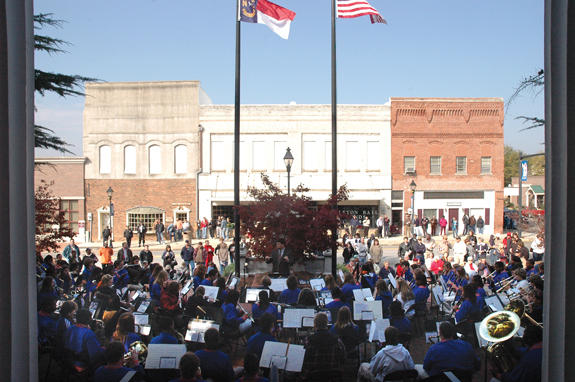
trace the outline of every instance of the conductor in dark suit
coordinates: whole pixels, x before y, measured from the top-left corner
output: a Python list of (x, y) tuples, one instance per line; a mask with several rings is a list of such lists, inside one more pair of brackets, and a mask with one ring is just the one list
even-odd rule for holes
[(290, 271), (290, 265), (294, 265), (293, 256), (290, 250), (286, 248), (284, 239), (278, 239), (276, 243), (276, 249), (273, 250), (270, 256), (266, 257), (266, 263), (273, 263), (273, 273), (279, 273), (283, 276), (289, 275)]
[(122, 242), (122, 247), (118, 250), (117, 254), (117, 258), (118, 262), (119, 260), (124, 261), (125, 265), (131, 263), (133, 255), (131, 250), (126, 242), (124, 242), (123, 244)]

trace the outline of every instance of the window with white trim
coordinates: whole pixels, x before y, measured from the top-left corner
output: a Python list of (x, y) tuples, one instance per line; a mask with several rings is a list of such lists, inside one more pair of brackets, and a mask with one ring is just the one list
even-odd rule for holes
[(363, 154), (360, 149), (359, 142), (355, 141), (347, 141), (345, 146), (346, 148), (346, 170), (354, 171), (359, 170), (361, 161)]
[(175, 145), (174, 152), (174, 170), (176, 174), (186, 174), (187, 172), (188, 155), (187, 150), (187, 146), (183, 144)]
[(380, 150), (380, 145), (378, 141), (367, 141), (367, 171), (375, 171), (380, 169), (381, 160), (382, 156)]
[(430, 159), (430, 174), (436, 175), (440, 175), (441, 173), (441, 156), (431, 156)]
[(490, 157), (481, 157), (481, 174), (491, 174), (492, 172), (492, 158)]
[(136, 174), (136, 147), (132, 145), (129, 145), (124, 147), (124, 173), (127, 174)]
[(317, 161), (318, 156), (317, 143), (316, 141), (303, 141), (303, 158), (302, 162), (304, 171), (314, 171), (318, 169), (318, 159)]
[(99, 170), (100, 174), (110, 174), (111, 170), (111, 147), (107, 145), (103, 145), (105, 146), (100, 146), (99, 151)]
[(456, 157), (456, 174), (467, 174), (467, 158), (464, 156), (460, 156)]
[(252, 141), (252, 169), (257, 171), (261, 171), (266, 170), (266, 166), (268, 165), (267, 159), (266, 142), (264, 141)]
[(286, 152), (288, 146), (286, 141), (274, 141), (274, 170), (286, 170), (285, 162), (284, 162), (283, 158)]
[(411, 173), (415, 172), (415, 156), (404, 156), (404, 173)]
[(161, 174), (162, 170), (161, 155), (161, 149), (159, 145), (153, 145), (149, 147), (149, 173), (152, 174)]

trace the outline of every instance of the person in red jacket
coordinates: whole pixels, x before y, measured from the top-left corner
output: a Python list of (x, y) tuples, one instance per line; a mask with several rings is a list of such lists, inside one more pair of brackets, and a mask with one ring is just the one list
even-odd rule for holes
[(206, 268), (207, 268), (209, 264), (213, 262), (214, 252), (214, 248), (208, 243), (210, 242), (206, 240), (204, 247), (204, 255)]
[(440, 256), (435, 256), (432, 262), (430, 267), (430, 271), (437, 275), (441, 272), (442, 272), (443, 268), (444, 262)]
[(179, 304), (179, 285), (177, 281), (168, 281), (161, 293), (160, 301), (160, 305), (165, 314), (174, 315), (180, 312)]
[(446, 228), (448, 223), (444, 216), (442, 216), (439, 220), (440, 231), (440, 235), (446, 235)]

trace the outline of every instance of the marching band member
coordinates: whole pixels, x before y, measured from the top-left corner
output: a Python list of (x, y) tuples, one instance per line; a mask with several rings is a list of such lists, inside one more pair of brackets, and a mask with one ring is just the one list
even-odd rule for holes
[(415, 301), (415, 296), (413, 292), (408, 283), (404, 280), (398, 280), (397, 284), (398, 286), (398, 291), (396, 295), (395, 294), (395, 299), (401, 303), (406, 316), (410, 319), (415, 313), (414, 307)]
[(204, 336), (205, 344), (205, 349), (196, 351), (195, 355), (199, 358), (201, 373), (203, 378), (217, 382), (232, 381), (234, 376), (234, 371), (229, 356), (218, 349), (220, 342), (220, 335), (217, 329), (211, 328), (206, 331)]
[(498, 261), (494, 263), (495, 273), (492, 278), (494, 285), (492, 285), (492, 289), (496, 290), (499, 288), (495, 287), (502, 281), (508, 278), (509, 278), (509, 274), (505, 271), (504, 266), (504, 264), (500, 261)]
[(401, 302), (397, 301), (393, 301), (390, 305), (390, 325), (398, 329), (401, 334), (405, 334), (407, 335), (411, 334), (411, 321), (406, 317), (403, 309), (401, 305)]
[(356, 284), (352, 274), (350, 273), (346, 273), (344, 277), (344, 283), (342, 286), (341, 290), (343, 294), (343, 300), (347, 303), (352, 304), (354, 299), (353, 290), (358, 289), (360, 289), (360, 286)]
[(340, 308), (337, 314), (337, 319), (334, 325), (330, 329), (328, 332), (340, 339), (344, 345), (346, 352), (350, 353), (351, 352), (357, 351), (357, 346), (362, 342), (363, 338), (358, 326), (352, 321), (352, 317), (351, 310), (346, 306)]
[(161, 333), (150, 341), (150, 344), (177, 344), (181, 341), (177, 337), (174, 327), (174, 322), (172, 318), (167, 316), (160, 316), (158, 320), (158, 324), (160, 332)]
[(476, 289), (475, 295), (481, 311), (482, 311), (485, 306), (485, 304), (486, 290), (485, 292), (483, 281), (480, 275), (474, 275), (473, 278), (472, 282), (474, 286)]
[(536, 382), (541, 381), (542, 363), (542, 344), (543, 336), (542, 329), (535, 325), (530, 325), (525, 330), (523, 337), (523, 341), (528, 348), (527, 352), (522, 356), (518, 365), (510, 372), (503, 374), (497, 371), (493, 374), (502, 382)]
[(176, 379), (171, 380), (170, 382), (204, 382), (202, 379), (200, 365), (200, 360), (195, 354), (191, 352), (187, 352), (181, 357), (179, 364), (180, 377)]
[(121, 314), (118, 320), (115, 331), (112, 337), (114, 341), (118, 341), (123, 344), (124, 348), (124, 353), (127, 353), (131, 344), (137, 341), (142, 341), (141, 337), (135, 333), (135, 319), (133, 314), (129, 312), (126, 312)]

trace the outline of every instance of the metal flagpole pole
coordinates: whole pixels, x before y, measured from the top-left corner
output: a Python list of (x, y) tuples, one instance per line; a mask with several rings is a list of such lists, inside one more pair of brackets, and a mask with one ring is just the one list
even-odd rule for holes
[(235, 94), (234, 137), (234, 245), (235, 267), (235, 273), (238, 278), (240, 275), (240, 218), (239, 214), (240, 198), (240, 81), (241, 35), (240, 6), (240, 0), (237, 3), (236, 26), (236, 51), (235, 74)]
[[(331, 51), (331, 82), (332, 92), (331, 96), (332, 106), (332, 195), (336, 196), (337, 190), (337, 90), (336, 86), (337, 82), (336, 69), (336, 19), (337, 7), (336, 0), (332, 0), (332, 12), (331, 35), (332, 48)], [(332, 229), (332, 260), (331, 269), (334, 279), (336, 276), (337, 254), (337, 246), (338, 228), (336, 224)], [(337, 210), (337, 203), (333, 206)]]

